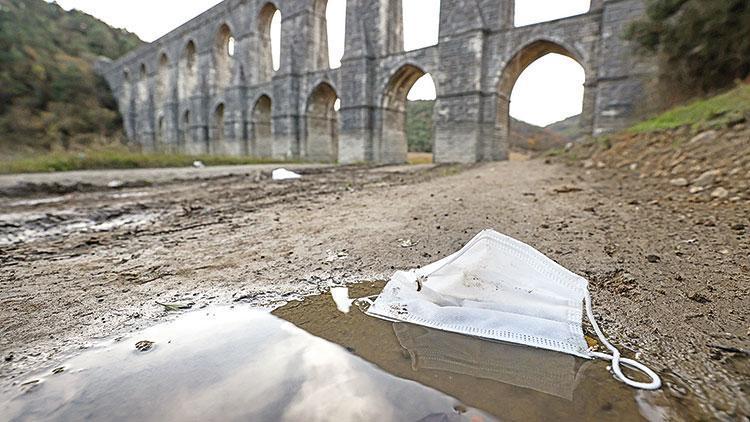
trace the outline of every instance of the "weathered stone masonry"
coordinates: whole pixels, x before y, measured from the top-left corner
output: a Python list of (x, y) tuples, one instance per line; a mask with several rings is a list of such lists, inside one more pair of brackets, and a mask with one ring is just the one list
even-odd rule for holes
[[(434, 148), (436, 162), (469, 162), (504, 159), (507, 154), (510, 93), (517, 78), (528, 65), (548, 52), (561, 53), (578, 61), (587, 73), (582, 124), (587, 132), (596, 134), (624, 127), (640, 115), (656, 70), (652, 64), (639, 59), (621, 36), (629, 22), (643, 13), (642, 0), (593, 0), (588, 14), (514, 28), (514, 0), (442, 0), (438, 45), (404, 53), (401, 0), (347, 0), (345, 52), (340, 69), (329, 69), (325, 13), (327, 0), (227, 0), (161, 38), (101, 67), (118, 100), (128, 138), (148, 149), (217, 154), (242, 155), (318, 161), (398, 163), (406, 160), (406, 142), (404, 130), (406, 96), (413, 83), (425, 73), (431, 73), (437, 88)], [(277, 9), (282, 14), (281, 61), (278, 71), (272, 69), (270, 32), (271, 18)], [(333, 110), (337, 97), (342, 101), (340, 111)], [(234, 43), (234, 55), (230, 55), (229, 43)]]

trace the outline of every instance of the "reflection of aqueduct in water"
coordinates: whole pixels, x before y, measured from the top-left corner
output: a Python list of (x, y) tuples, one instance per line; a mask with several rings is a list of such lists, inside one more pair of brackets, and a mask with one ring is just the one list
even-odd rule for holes
[[(404, 128), (406, 96), (413, 83), (426, 72), (433, 74), (437, 91), (434, 149), (437, 162), (469, 162), (506, 158), (510, 94), (517, 77), (532, 62), (550, 52), (564, 54), (580, 62), (586, 74), (582, 126), (592, 134), (627, 126), (642, 110), (634, 105), (646, 103), (646, 83), (654, 73), (652, 65), (638, 60), (621, 37), (629, 21), (643, 14), (642, 0), (593, 0), (589, 13), (522, 27), (514, 27), (514, 0), (441, 0), (439, 44), (404, 53), (401, 0), (347, 0), (345, 52), (340, 69), (329, 69), (326, 26), (326, 0), (227, 0), (159, 39), (101, 68), (118, 100), (128, 137), (144, 147), (196, 153), (228, 154), (343, 162), (403, 162), (407, 156)], [(281, 10), (281, 68), (273, 71), (270, 32), (272, 15)], [(335, 110), (334, 103), (340, 96), (342, 108)]]

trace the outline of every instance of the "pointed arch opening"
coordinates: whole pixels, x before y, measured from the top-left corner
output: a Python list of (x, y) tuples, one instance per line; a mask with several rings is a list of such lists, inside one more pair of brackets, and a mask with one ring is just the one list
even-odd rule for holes
[(334, 69), (340, 68), (345, 51), (346, 27), (346, 10), (347, 0), (328, 0), (328, 4), (326, 10), (326, 17), (328, 45), (329, 68)]
[(139, 77), (137, 85), (137, 94), (139, 102), (145, 102), (148, 97), (148, 91), (147, 68), (145, 63), (141, 63), (139, 70)]
[(216, 35), (213, 52), (214, 82), (217, 90), (221, 90), (227, 88), (231, 81), (231, 74), (234, 62), (235, 48), (235, 41), (230, 28), (227, 24), (222, 24), (219, 29)]
[(335, 69), (341, 67), (341, 60), (344, 54), (345, 38), (346, 12), (346, 0), (315, 0), (312, 17), (313, 25), (312, 31), (314, 39), (313, 46), (313, 65), (315, 70), (329, 69)]
[(403, 66), (392, 76), (387, 85), (383, 96), (382, 107), (382, 127), (379, 143), (376, 147), (376, 160), (380, 162), (393, 163), (407, 162), (410, 150), (416, 154), (415, 161), (432, 161), (432, 149), (434, 142), (434, 133), (432, 116), (436, 91), (435, 85), (430, 74), (416, 66), (408, 64)]
[[(220, 150), (225, 139), (225, 107), (224, 103), (219, 103), (215, 108), (213, 113), (211, 129), (211, 137), (210, 135), (211, 142), (207, 144), (206, 153), (211, 153), (212, 149), (216, 151)], [(210, 147), (214, 144), (214, 148)]]
[[(521, 49), (507, 64), (500, 78), (498, 86), (498, 99), (495, 135), (499, 149), (510, 149), (525, 153), (544, 150), (561, 146), (585, 132), (585, 123), (582, 118), (584, 106), (586, 74), (582, 59), (576, 53), (556, 42), (545, 40), (541, 40), (532, 43)], [(556, 126), (555, 122), (564, 121)]]
[(537, 23), (545, 22), (586, 13), (590, 10), (591, 4), (591, 0), (567, 0), (563, 1), (557, 0), (514, 0), (514, 26), (517, 27), (525, 26)]
[(403, 44), (404, 51), (411, 51), (435, 45), (438, 43), (439, 33), (441, 0), (402, 0)]
[(259, 44), (258, 53), (259, 67), (258, 72), (259, 82), (267, 82), (271, 80), (275, 71), (280, 68), (281, 22), (281, 11), (272, 3), (266, 3), (261, 10), (258, 17), (258, 24)]
[(167, 100), (170, 83), (169, 72), (169, 60), (166, 53), (162, 53), (159, 59), (156, 87), (156, 102), (158, 107), (162, 107)]
[(156, 147), (157, 150), (161, 150), (162, 145), (164, 144), (165, 134), (165, 119), (163, 115), (159, 115), (157, 119), (155, 139)]
[(338, 96), (335, 90), (329, 83), (322, 82), (313, 90), (308, 99), (306, 111), (306, 122), (305, 155), (308, 160), (320, 162), (336, 162), (338, 158), (338, 136), (339, 132), (338, 121), (338, 113), (336, 106)]
[(186, 146), (190, 143), (191, 139), (191, 133), (190, 135), (191, 125), (191, 118), (189, 110), (185, 110), (182, 116), (181, 120), (179, 137), (178, 139), (180, 150), (184, 151)]
[(268, 158), (273, 156), (273, 141), (272, 102), (270, 96), (262, 95), (255, 103), (251, 112), (250, 143), (249, 150), (252, 155), (263, 158)]
[(194, 94), (198, 83), (197, 58), (197, 50), (195, 42), (191, 40), (186, 44), (179, 61), (179, 71), (178, 94), (181, 99), (188, 99)]

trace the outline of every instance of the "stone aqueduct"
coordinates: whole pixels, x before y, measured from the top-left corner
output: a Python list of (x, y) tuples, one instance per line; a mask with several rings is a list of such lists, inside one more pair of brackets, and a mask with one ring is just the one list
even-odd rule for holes
[[(652, 64), (639, 59), (621, 36), (629, 22), (643, 14), (643, 0), (593, 0), (588, 14), (514, 28), (514, 0), (441, 0), (439, 44), (413, 51), (403, 51), (402, 0), (347, 0), (345, 50), (340, 69), (329, 69), (326, 27), (326, 0), (226, 0), (158, 40), (100, 67), (117, 98), (128, 138), (146, 148), (196, 153), (240, 155), (319, 161), (397, 163), (406, 160), (405, 116), (406, 96), (413, 83), (425, 73), (432, 74), (436, 87), (434, 151), (436, 162), (469, 162), (504, 159), (507, 155), (510, 93), (519, 74), (532, 62), (550, 52), (566, 55), (581, 63), (586, 75), (582, 124), (585, 131), (596, 134), (624, 127), (640, 114), (656, 69)], [(277, 9), (281, 11), (281, 58), (279, 70), (272, 70), (270, 20)], [(235, 44), (233, 56), (228, 53), (230, 38)], [(341, 109), (335, 110), (334, 103), (340, 97)]]

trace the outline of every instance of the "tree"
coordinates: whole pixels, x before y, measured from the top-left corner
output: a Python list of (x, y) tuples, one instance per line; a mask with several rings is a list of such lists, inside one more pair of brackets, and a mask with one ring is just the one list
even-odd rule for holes
[(646, 53), (658, 55), (666, 65), (662, 68), (669, 72), (669, 78), (675, 78), (682, 83), (705, 92), (709, 92), (729, 86), (736, 80), (745, 78), (750, 72), (750, 0), (649, 0), (645, 17), (631, 25), (626, 38), (636, 41)]

